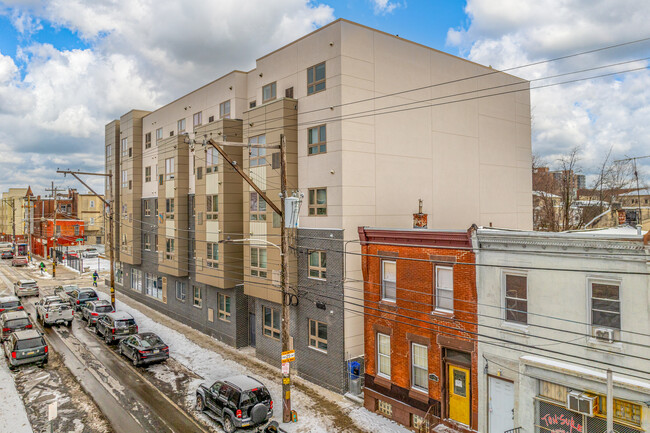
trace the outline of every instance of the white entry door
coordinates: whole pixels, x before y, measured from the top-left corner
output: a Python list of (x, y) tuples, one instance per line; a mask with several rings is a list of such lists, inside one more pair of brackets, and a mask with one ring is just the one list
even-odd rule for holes
[(503, 433), (514, 428), (514, 383), (494, 377), (489, 377), (489, 433)]

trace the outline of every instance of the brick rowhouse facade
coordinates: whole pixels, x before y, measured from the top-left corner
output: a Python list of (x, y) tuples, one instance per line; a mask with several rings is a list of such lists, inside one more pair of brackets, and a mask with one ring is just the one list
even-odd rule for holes
[[(471, 229), (467, 231), (440, 231), (421, 229), (394, 230), (358, 227), (362, 250), (362, 267), (364, 279), (365, 379), (364, 404), (368, 410), (377, 411), (404, 425), (415, 428), (425, 421), (431, 427), (440, 422), (460, 430), (476, 429), (478, 423), (477, 336), (475, 256), (472, 250)], [(436, 267), (451, 269), (453, 285), (453, 311), (440, 311), (436, 298)], [(460, 368), (462, 377), (467, 377), (462, 389), (453, 390), (465, 395), (466, 422), (458, 422), (458, 400), (454, 400), (453, 415), (450, 404), (449, 375), (453, 373), (455, 382), (458, 373), (456, 367)], [(384, 299), (382, 289), (382, 261), (395, 262), (395, 301)], [(427, 384), (414, 385), (414, 368), (413, 363), (414, 345), (418, 346), (419, 354), (426, 347), (428, 375)], [(390, 349), (389, 375), (378, 373), (378, 334), (389, 335)]]

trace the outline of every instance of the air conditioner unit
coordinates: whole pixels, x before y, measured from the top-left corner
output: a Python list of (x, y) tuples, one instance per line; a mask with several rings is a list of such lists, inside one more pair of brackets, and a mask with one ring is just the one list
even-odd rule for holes
[(611, 343), (614, 341), (614, 330), (610, 328), (596, 328), (594, 331), (594, 335), (596, 339), (603, 341), (605, 341)]
[(598, 396), (590, 396), (579, 391), (570, 391), (567, 396), (567, 409), (589, 416), (593, 416), (594, 414), (598, 412)]

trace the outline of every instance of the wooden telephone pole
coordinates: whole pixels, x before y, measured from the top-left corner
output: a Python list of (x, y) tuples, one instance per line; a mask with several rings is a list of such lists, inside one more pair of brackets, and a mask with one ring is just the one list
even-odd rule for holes
[[(286, 186), (287, 182), (286, 139), (282, 133), (280, 147), (281, 201), (279, 209), (243, 170), (237, 162), (232, 160), (228, 154), (221, 148), (222, 144), (243, 147), (242, 143), (217, 142), (211, 139), (205, 143), (215, 148), (229, 165), (238, 173), (281, 218), (281, 272), (280, 276), (282, 297), (281, 312), (281, 340), (283, 356), (282, 387), (283, 409), (283, 422), (292, 422), (290, 393), (291, 388), (290, 371), (284, 358), (285, 354), (289, 354), (287, 359), (293, 360), (290, 344), (290, 311), (289, 304), (290, 300), (288, 266), (288, 231), (285, 226), (285, 199), (287, 195)], [(266, 148), (277, 148), (277, 146), (258, 146)]]
[(57, 244), (57, 214), (58, 208), (57, 210), (58, 201), (57, 203), (58, 197), (58, 187), (54, 187), (54, 182), (52, 182), (51, 189), (45, 191), (51, 191), (54, 198), (53, 209), (53, 244), (52, 275), (54, 279), (56, 276), (56, 272), (57, 256), (56, 252)]
[(112, 205), (113, 199), (110, 203), (105, 200), (103, 196), (99, 195), (78, 176), (79, 175), (101, 176), (108, 177), (109, 183), (108, 181), (109, 188), (112, 192), (112, 173), (96, 173), (76, 171), (75, 172), (68, 170), (57, 170), (57, 173), (61, 173), (65, 175), (70, 174), (74, 177), (94, 195), (102, 201), (109, 209), (109, 225), (108, 242), (110, 266), (110, 289), (111, 303), (114, 310), (116, 309), (115, 294), (115, 283), (114, 279), (115, 275), (114, 250), (113, 228), (114, 214), (114, 209)]

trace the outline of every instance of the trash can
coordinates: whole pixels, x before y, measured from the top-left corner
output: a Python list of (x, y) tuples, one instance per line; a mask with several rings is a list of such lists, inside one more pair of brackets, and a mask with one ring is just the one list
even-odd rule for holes
[(360, 375), (360, 364), (358, 361), (354, 361), (349, 363), (349, 365), (350, 379), (353, 380), (358, 379)]

